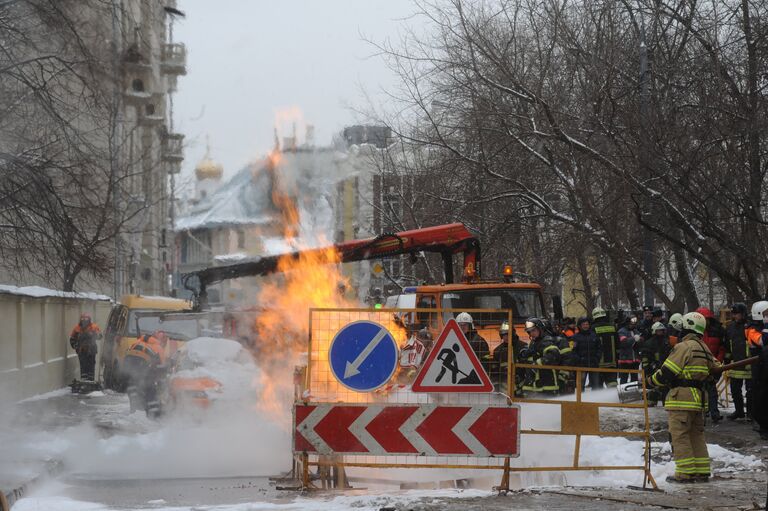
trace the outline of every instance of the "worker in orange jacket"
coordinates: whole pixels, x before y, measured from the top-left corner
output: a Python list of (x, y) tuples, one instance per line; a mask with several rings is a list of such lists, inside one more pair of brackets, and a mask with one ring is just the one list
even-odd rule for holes
[(158, 417), (160, 412), (160, 403), (158, 397), (158, 387), (162, 376), (165, 370), (167, 337), (163, 331), (157, 331), (152, 334), (140, 335), (125, 354), (124, 369), (128, 376), (128, 392), (131, 412), (138, 410), (145, 410), (148, 417)]
[(102, 337), (101, 331), (98, 325), (92, 321), (91, 315), (86, 312), (82, 312), (78, 324), (72, 329), (69, 340), (70, 345), (77, 353), (79, 361), (81, 380), (87, 380), (94, 381), (95, 377), (95, 366), (97, 350), (97, 340)]

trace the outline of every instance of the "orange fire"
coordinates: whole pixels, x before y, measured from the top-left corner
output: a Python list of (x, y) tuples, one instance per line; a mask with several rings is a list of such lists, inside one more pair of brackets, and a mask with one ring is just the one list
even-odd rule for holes
[(296, 237), (299, 231), (300, 217), (294, 194), (284, 188), (280, 178), (281, 166), (285, 162), (277, 145), (268, 158), (267, 170), (272, 178), (271, 200), (279, 213), (284, 238), (297, 250), (298, 256), (288, 255), (280, 259), (277, 273), (263, 280), (258, 297), (259, 312), (253, 316), (253, 329), (256, 333), (257, 355), (261, 371), (258, 381), (254, 382), (260, 394), (259, 407), (267, 415), (289, 426), (294, 386), (294, 368), (309, 364), (309, 391), (314, 399), (354, 402), (370, 400), (369, 395), (352, 392), (342, 387), (332, 375), (328, 360), (328, 351), (333, 337), (337, 331), (350, 322), (363, 319), (376, 321), (388, 328), (400, 345), (405, 341), (406, 331), (396, 323), (392, 314), (369, 311), (350, 311), (316, 312), (310, 333), (309, 310), (318, 308), (347, 309), (360, 307), (359, 303), (348, 298), (349, 281), (340, 271), (340, 257), (335, 249), (307, 250)]

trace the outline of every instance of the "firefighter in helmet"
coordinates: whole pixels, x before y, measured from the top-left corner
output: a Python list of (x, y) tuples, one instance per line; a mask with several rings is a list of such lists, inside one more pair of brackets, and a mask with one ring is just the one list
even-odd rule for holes
[[(617, 357), (618, 335), (615, 326), (610, 323), (607, 313), (602, 307), (597, 307), (592, 310), (593, 329), (595, 333), (600, 340), (600, 345), (602, 350), (600, 364), (600, 368), (617, 368)], [(617, 373), (601, 372), (601, 381), (608, 387), (617, 387)]]
[(687, 482), (708, 481), (710, 474), (710, 461), (704, 436), (704, 415), (708, 404), (706, 383), (710, 378), (710, 372), (720, 364), (703, 341), (703, 336), (706, 330), (706, 318), (699, 312), (689, 312), (683, 318), (683, 331), (684, 335), (658, 370), (648, 377), (646, 383), (653, 388), (668, 387), (669, 391), (665, 401), (675, 465), (675, 474), (666, 479), (671, 482)]
[[(529, 318), (525, 324), (525, 329), (531, 339), (528, 346), (522, 350), (520, 355), (521, 359), (527, 363), (539, 365), (560, 365), (560, 350), (557, 344), (546, 327), (544, 321), (538, 318)], [(542, 393), (555, 394), (559, 393), (558, 374), (557, 369), (528, 369), (523, 386), (523, 391)]]
[[(493, 352), (492, 357), (490, 376), (497, 389), (503, 393), (508, 394), (509, 349), (512, 348), (512, 364), (520, 362), (520, 351), (526, 346), (506, 320), (500, 326), (499, 334), (501, 341)], [(523, 379), (523, 371), (516, 371), (514, 376), (516, 380), (516, 384), (515, 388), (519, 390), (519, 386)]]
[(474, 326), (474, 321), (471, 315), (466, 312), (462, 312), (456, 316), (456, 321), (467, 339), (471, 347), (481, 362), (484, 368), (488, 373), (491, 356), (488, 343), (477, 331)]

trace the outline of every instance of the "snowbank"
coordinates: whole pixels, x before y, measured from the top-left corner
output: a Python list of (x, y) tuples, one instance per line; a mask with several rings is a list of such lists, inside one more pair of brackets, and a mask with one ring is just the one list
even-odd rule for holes
[(54, 297), (82, 299), (104, 301), (110, 301), (112, 297), (90, 292), (69, 292), (54, 290), (37, 286), (31, 286), (19, 287), (11, 285), (0, 284), (0, 293), (34, 297), (38, 298), (47, 297)]

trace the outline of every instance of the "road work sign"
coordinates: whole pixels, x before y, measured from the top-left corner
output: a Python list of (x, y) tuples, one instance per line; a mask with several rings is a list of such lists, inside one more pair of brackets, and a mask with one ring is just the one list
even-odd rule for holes
[(397, 366), (398, 356), (398, 347), (393, 337), (385, 327), (375, 322), (362, 320), (350, 323), (337, 332), (330, 345), (329, 352), (329, 361), (333, 375), (342, 385), (354, 391), (367, 392), (375, 390), (388, 382), (392, 377)]
[(454, 319), (450, 319), (443, 330), (414, 381), (411, 391), (418, 392), (493, 392), (493, 386), (487, 374), (460, 328)]
[(520, 423), (520, 409), (518, 405), (449, 405), (427, 404), (416, 405), (307, 403), (294, 405), (293, 449), (295, 453), (366, 455), (474, 456), (480, 457), (497, 456), (515, 457), (519, 455)]

